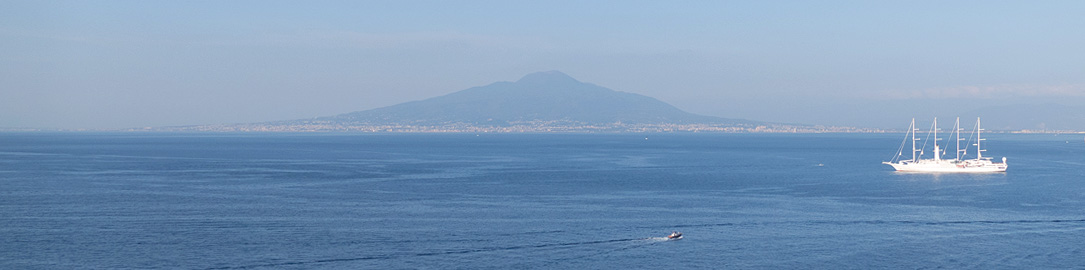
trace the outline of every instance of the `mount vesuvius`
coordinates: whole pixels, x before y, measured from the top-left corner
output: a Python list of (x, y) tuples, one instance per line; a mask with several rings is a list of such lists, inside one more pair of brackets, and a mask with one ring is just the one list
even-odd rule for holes
[(514, 82), (499, 82), (463, 90), (446, 95), (374, 109), (319, 118), (258, 123), (163, 128), (167, 130), (198, 131), (356, 131), (379, 132), (629, 132), (708, 131), (731, 132), (769, 131), (792, 132), (814, 127), (774, 124), (693, 114), (681, 110), (669, 104), (647, 96), (617, 91), (577, 80), (557, 70), (529, 74)]
[(754, 122), (692, 114), (653, 98), (636, 94), (616, 91), (592, 84), (581, 82), (559, 71), (549, 71), (529, 74), (515, 82), (499, 82), (484, 86), (471, 88), (442, 96), (375, 109), (344, 114), (320, 119), (339, 122), (363, 124), (397, 124), (430, 125), (466, 124), (492, 126), (506, 126), (528, 122), (550, 122), (557, 121), (595, 125), (616, 123), (635, 124), (684, 124), (705, 123), (728, 124), (748, 124)]

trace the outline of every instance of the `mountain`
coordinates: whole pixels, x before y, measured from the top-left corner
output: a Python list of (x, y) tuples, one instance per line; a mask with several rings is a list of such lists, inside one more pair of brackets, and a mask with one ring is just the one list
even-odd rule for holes
[(557, 70), (529, 74), (514, 82), (499, 82), (484, 86), (475, 87), (442, 96), (375, 109), (309, 119), (258, 123), (157, 128), (163, 131), (284, 131), (288, 132), (311, 131), (410, 132), (672, 132), (676, 131), (693, 132), (868, 132), (873, 131), (847, 127), (830, 127), (780, 124), (698, 115), (686, 112), (666, 103), (646, 96), (618, 91), (579, 81)]
[(484, 86), (476, 87), (437, 97), (370, 110), (348, 113), (319, 120), (364, 124), (388, 124), (443, 125), (459, 123), (492, 126), (506, 126), (527, 122), (546, 122), (559, 121), (584, 124), (608, 124), (613, 123), (636, 124), (692, 124), (696, 123), (729, 124), (753, 124), (753, 121), (730, 119), (692, 114), (653, 98), (636, 94), (616, 91), (588, 83), (584, 83), (558, 71), (531, 73), (515, 82), (499, 82)]

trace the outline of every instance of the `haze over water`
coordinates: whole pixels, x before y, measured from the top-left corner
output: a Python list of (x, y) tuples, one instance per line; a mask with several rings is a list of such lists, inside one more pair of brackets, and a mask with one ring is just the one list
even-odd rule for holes
[[(900, 174), (879, 163), (894, 155), (901, 134), (622, 134), (600, 135), (448, 134), (391, 135), (309, 134), (140, 134), (0, 133), (0, 256), (0, 269), (138, 268), (249, 269), (469, 268), (474, 269), (573, 268), (587, 269), (746, 268), (822, 268), (841, 269), (901, 268), (1060, 269), (1085, 268), (1085, 181), (1085, 143), (1080, 136), (990, 134), (984, 148), (995, 158), (1008, 156), (1009, 172), (988, 174)], [(675, 230), (685, 232), (685, 239), (667, 242), (660, 238)]]
[(936, 116), (985, 117), (988, 129), (1085, 130), (1085, 37), (1079, 29), (1085, 29), (1085, 1), (869, 1), (719, 1), (695, 2), (623, 1), (316, 1), (34, 1), (10, 0), (0, 2), (0, 129), (120, 129), (171, 126), (225, 124), (304, 119), (361, 111), (450, 94), (461, 90), (519, 78), (538, 71), (559, 70), (587, 83), (655, 98), (695, 114), (770, 122), (899, 129), (908, 118), (929, 119)]

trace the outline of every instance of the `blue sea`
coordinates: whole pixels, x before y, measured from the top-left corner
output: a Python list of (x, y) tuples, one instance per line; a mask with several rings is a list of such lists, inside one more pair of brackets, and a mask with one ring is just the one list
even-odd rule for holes
[[(893, 157), (904, 135), (900, 134), (339, 134), (99, 133), (0, 133), (0, 269), (706, 269), (1054, 269), (1085, 268), (1085, 142), (1082, 135), (989, 134), (986, 156), (1008, 157), (1009, 169), (1006, 173), (972, 174), (898, 173), (880, 163)], [(664, 240), (673, 230), (685, 233), (684, 240)]]

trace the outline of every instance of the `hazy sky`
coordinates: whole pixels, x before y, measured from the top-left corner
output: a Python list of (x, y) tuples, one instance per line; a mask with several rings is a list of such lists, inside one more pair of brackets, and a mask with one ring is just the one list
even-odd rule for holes
[(614, 89), (654, 97), (691, 112), (724, 117), (800, 123), (896, 127), (907, 124), (907, 117), (960, 112), (1023, 102), (1085, 104), (1085, 1), (412, 1), (0, 1), (0, 127), (67, 128), (115, 128), (249, 122), (317, 117), (376, 108), (445, 94), (498, 81), (513, 81), (531, 72), (558, 70), (583, 81)]

